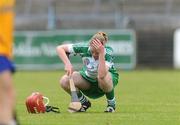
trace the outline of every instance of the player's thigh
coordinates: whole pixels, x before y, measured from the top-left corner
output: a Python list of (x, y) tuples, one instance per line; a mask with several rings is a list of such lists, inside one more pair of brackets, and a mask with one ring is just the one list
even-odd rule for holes
[(12, 82), (13, 82), (12, 79), (12, 75), (11, 71), (7, 71), (9, 70), (5, 71), (4, 71), (0, 73), (0, 97), (4, 96), (2, 97), (13, 99), (15, 97), (15, 93)]
[(90, 87), (90, 83), (82, 77), (80, 73), (76, 71), (74, 72), (73, 72), (72, 76), (75, 86), (80, 89), (85, 90), (89, 89)]
[(0, 75), (0, 87), (5, 90), (6, 90), (12, 87), (12, 81), (13, 83), (12, 79), (12, 75), (11, 71), (6, 70), (6, 71), (1, 72)]

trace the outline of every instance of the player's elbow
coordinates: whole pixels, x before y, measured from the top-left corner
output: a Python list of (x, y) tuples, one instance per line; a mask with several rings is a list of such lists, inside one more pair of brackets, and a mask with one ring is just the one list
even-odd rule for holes
[(61, 48), (62, 50), (62, 45), (60, 45), (56, 47), (56, 51), (58, 52)]
[(57, 45), (56, 50), (58, 53), (63, 51), (64, 52), (68, 53), (68, 45), (67, 44), (63, 44), (58, 46)]
[(98, 80), (104, 80), (105, 76), (106, 78), (107, 72), (103, 72), (105, 73), (99, 73), (98, 76)]
[(108, 69), (107, 66), (105, 70), (102, 70), (98, 71), (98, 79), (99, 79), (103, 80), (106, 76), (108, 73)]
[(64, 51), (63, 47), (64, 46), (60, 45), (56, 47), (56, 52), (58, 53), (62, 53), (60, 52)]

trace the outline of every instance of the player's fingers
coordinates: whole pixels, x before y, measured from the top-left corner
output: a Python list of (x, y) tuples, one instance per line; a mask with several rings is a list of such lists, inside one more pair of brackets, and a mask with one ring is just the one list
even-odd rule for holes
[(100, 46), (99, 45), (98, 41), (94, 40), (93, 39), (93, 44), (95, 44), (96, 46)]
[(66, 69), (66, 75), (69, 76), (70, 74), (70, 70), (68, 69)]
[(102, 45), (99, 41), (94, 40), (93, 43), (94, 44), (98, 47)]
[(70, 77), (71, 76), (73, 72), (73, 70), (72, 68), (69, 72)]
[(94, 44), (92, 44), (92, 47), (96, 49), (98, 48), (98, 46)]
[(67, 71), (66, 70), (66, 75), (69, 76), (69, 72)]
[(101, 41), (100, 40), (96, 38), (95, 41), (98, 45), (102, 45)]
[(97, 49), (99, 46), (99, 44), (95, 41), (94, 40), (92, 44), (95, 46), (96, 46)]

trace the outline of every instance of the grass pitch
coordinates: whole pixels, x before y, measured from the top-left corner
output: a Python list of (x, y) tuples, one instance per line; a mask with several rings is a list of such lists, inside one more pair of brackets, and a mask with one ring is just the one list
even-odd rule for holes
[[(121, 77), (118, 85), (115, 90), (116, 97), (117, 101), (117, 107), (116, 112), (112, 114), (108, 114), (103, 112), (106, 106), (105, 96), (97, 100), (91, 100), (93, 106), (85, 113), (81, 113), (71, 114), (67, 112), (67, 108), (70, 101), (70, 97), (61, 89), (58, 82), (60, 77), (63, 75), (63, 72), (52, 71), (40, 72), (17, 72), (14, 77), (14, 80), (17, 93), (17, 103), (16, 107), (19, 119), (22, 125), (82, 125), (80, 124), (89, 125), (176, 125), (180, 123), (180, 71), (168, 70), (141, 70), (143, 71), (136, 70), (138, 71), (121, 72), (120, 75)], [(28, 114), (26, 110), (25, 104), (25, 100), (31, 93), (36, 91), (41, 92), (50, 99), (50, 105), (56, 106), (60, 108), (61, 112), (60, 114), (51, 113), (39, 114)]]

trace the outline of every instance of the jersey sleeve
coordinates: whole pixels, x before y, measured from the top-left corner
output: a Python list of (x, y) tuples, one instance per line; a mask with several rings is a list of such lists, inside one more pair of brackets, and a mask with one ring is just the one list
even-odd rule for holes
[(80, 54), (87, 53), (87, 52), (89, 48), (88, 44), (82, 43), (77, 43), (75, 44), (69, 44), (68, 46), (68, 50), (70, 54)]

